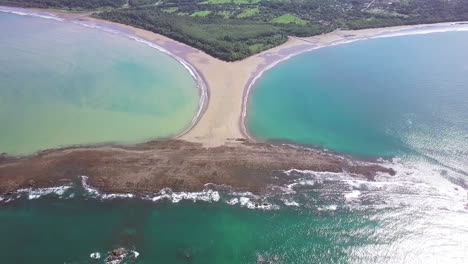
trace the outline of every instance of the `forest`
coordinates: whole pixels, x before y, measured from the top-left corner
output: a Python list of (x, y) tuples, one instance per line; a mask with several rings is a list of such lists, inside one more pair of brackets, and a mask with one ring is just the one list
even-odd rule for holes
[(97, 8), (110, 7), (116, 8), (121, 7), (125, 4), (126, 0), (0, 0), (0, 5), (15, 6), (19, 7), (36, 8), (56, 8), (72, 10), (74, 9), (78, 10), (97, 9)]
[(305, 37), (324, 33), (339, 29), (358, 29), (389, 26), (456, 21), (468, 21), (468, 0), (462, 0), (127, 0), (0, 0), (0, 4), (26, 7), (55, 8), (74, 10), (96, 10), (93, 16), (138, 27), (164, 35), (202, 50), (213, 56), (226, 61), (233, 61), (242, 59), (285, 42), (288, 36)]

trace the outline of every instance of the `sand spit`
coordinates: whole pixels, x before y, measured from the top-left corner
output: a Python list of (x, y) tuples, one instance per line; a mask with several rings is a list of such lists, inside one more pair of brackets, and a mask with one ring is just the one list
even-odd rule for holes
[(9, 194), (19, 189), (40, 188), (69, 185), (81, 181), (81, 176), (86, 175), (88, 184), (105, 193), (155, 193), (164, 188), (169, 188), (174, 191), (203, 191), (207, 183), (218, 185), (227, 185), (237, 190), (259, 193), (266, 191), (270, 184), (283, 184), (289, 177), (284, 171), (291, 169), (325, 172), (342, 172), (371, 180), (379, 173), (395, 174), (393, 170), (372, 162), (358, 161), (345, 157), (313, 150), (285, 145), (275, 145), (259, 143), (252, 143), (241, 140), (216, 147), (206, 148), (200, 143), (195, 143), (179, 140), (169, 140), (167, 141), (154, 141), (131, 147), (106, 146), (98, 147), (74, 147), (44, 151), (34, 155), (25, 157), (14, 157), (0, 156), (0, 195)]
[(45, 151), (26, 157), (10, 157), (0, 155), (0, 195), (6, 195), (20, 189), (62, 186), (81, 180), (81, 176), (87, 176), (88, 183), (105, 193), (154, 193), (168, 187), (175, 191), (202, 191), (207, 183), (230, 186), (241, 191), (262, 192), (271, 184), (283, 183), (285, 172), (292, 169), (325, 172), (347, 173), (372, 180), (379, 172), (394, 174), (393, 170), (372, 162), (365, 162), (317, 150), (312, 150), (285, 144), (252, 143), (244, 124), (248, 103), (248, 95), (261, 75), (279, 63), (301, 53), (329, 46), (347, 43), (364, 39), (450, 31), (468, 31), (467, 23), (449, 23), (407, 26), (350, 31), (339, 31), (307, 38), (291, 38), (284, 44), (238, 62), (225, 62), (212, 57), (201, 51), (158, 34), (124, 25), (92, 18), (87, 14), (78, 14), (55, 11), (0, 7), (0, 11), (39, 16), (46, 18), (75, 23), (123, 35), (145, 43), (178, 59), (198, 82), (201, 96), (200, 109), (189, 128), (174, 140), (150, 142), (131, 147), (107, 146), (72, 147)]
[(206, 147), (212, 147), (219, 146), (238, 138), (250, 138), (244, 124), (247, 113), (248, 96), (255, 83), (263, 73), (279, 63), (299, 54), (325, 47), (373, 38), (390, 37), (452, 31), (468, 31), (468, 24), (464, 22), (456, 22), (422, 25), (416, 25), (369, 29), (352, 31), (339, 30), (329, 33), (306, 38), (290, 37), (288, 41), (284, 44), (242, 60), (234, 62), (225, 62), (215, 58), (201, 51), (169, 38), (152, 32), (121, 24), (92, 18), (86, 13), (79, 14), (50, 10), (27, 9), (4, 7), (0, 6), (0, 11), (7, 9), (12, 10), (17, 13), (37, 12), (39, 16), (52, 17), (122, 34), (144, 42), (178, 59), (189, 71), (198, 82), (201, 93), (200, 110), (187, 130), (176, 138), (192, 142), (202, 143)]

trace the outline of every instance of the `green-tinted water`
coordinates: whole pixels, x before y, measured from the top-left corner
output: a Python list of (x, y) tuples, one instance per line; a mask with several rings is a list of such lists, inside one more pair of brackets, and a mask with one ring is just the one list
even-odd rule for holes
[[(109, 196), (98, 196), (92, 191), (85, 192), (80, 183), (65, 192), (56, 190), (60, 197), (52, 194), (38, 198), (38, 191), (0, 197), (0, 263), (104, 263), (106, 251), (120, 247), (139, 251), (139, 258), (131, 256), (122, 263), (217, 263), (221, 264), (256, 263), (288, 263), (465, 263), (468, 258), (468, 221), (466, 179), (463, 168), (467, 148), (463, 149), (464, 126), (466, 122), (466, 81), (463, 76), (451, 75), (467, 69), (462, 61), (465, 55), (449, 56), (436, 62), (443, 64), (449, 75), (431, 72), (432, 65), (420, 65), (429, 86), (436, 83), (443, 88), (435, 98), (420, 85), (417, 93), (401, 88), (391, 91), (384, 84), (399, 81), (404, 83), (412, 69), (400, 72), (392, 78), (386, 76), (408, 62), (409, 53), (396, 68), (397, 58), (387, 59), (386, 63), (366, 65), (365, 57), (384, 56), (381, 51), (406, 43), (404, 50), (411, 47), (413, 41), (426, 51), (466, 54), (463, 45), (466, 41), (465, 35), (447, 33), (451, 40), (447, 43), (445, 34), (369, 41), (324, 50), (326, 55), (318, 66), (314, 64), (316, 52), (292, 59), (291, 70), (284, 64), (267, 74), (254, 91), (249, 114), (250, 127), (255, 119), (264, 138), (285, 138), (302, 143), (315, 144), (363, 155), (394, 155), (400, 153), (423, 153), (414, 157), (433, 157), (444, 165), (427, 162), (425, 158), (406, 159), (390, 164), (398, 170), (396, 176), (380, 175), (372, 182), (351, 177), (345, 173), (321, 173), (292, 171), (283, 174), (292, 184), (277, 187), (269, 196), (261, 197), (246, 193), (219, 192), (220, 198), (205, 193), (164, 195), (154, 194), (144, 197), (108, 200)], [(113, 109), (124, 109), (127, 103), (135, 113), (156, 111), (146, 99), (144, 89), (131, 96), (123, 92), (113, 99), (97, 96), (96, 104)], [(375, 87), (341, 91), (350, 99), (340, 97), (340, 83), (361, 83), (366, 76)], [(387, 123), (395, 128), (400, 121), (410, 127), (401, 130), (416, 133), (383, 133), (379, 125)], [(316, 78), (329, 76), (334, 88), (311, 87), (310, 75)], [(70, 95), (58, 88), (59, 100), (77, 104), (80, 94)], [(35, 102), (30, 93), (39, 98), (42, 94), (31, 89), (22, 96), (13, 96)], [(418, 100), (434, 102), (434, 120), (427, 116), (428, 106)], [(126, 65), (124, 72), (140, 71), (140, 61), (134, 65)], [(34, 29), (31, 18), (25, 17), (17, 20)], [(413, 66), (421, 58), (413, 47), (412, 52)], [(143, 100), (140, 108), (122, 99)], [(256, 203), (275, 210), (249, 209)], [(89, 258), (94, 251), (102, 254), (100, 261)], [(105, 94), (110, 89), (89, 83)], [(339, 70), (343, 64), (355, 69), (349, 72)], [(6, 116), (11, 120), (20, 115), (18, 110)], [(277, 75), (283, 87), (269, 81)], [(346, 46), (349, 53), (346, 60), (340, 59)], [(441, 41), (452, 49), (441, 52)], [(128, 42), (132, 57), (136, 43)], [(109, 36), (118, 45), (122, 40), (116, 36)], [(313, 66), (314, 72), (296, 73)], [(210, 202), (192, 202), (193, 196)], [(296, 69), (294, 61), (307, 60)], [(444, 121), (448, 126), (439, 125), (441, 113)], [(260, 102), (270, 115), (257, 107)], [(378, 65), (387, 71), (380, 76)], [(195, 91), (192, 82), (186, 92)], [(33, 129), (45, 129), (37, 122)], [(63, 26), (54, 22), (51, 29)], [(94, 38), (99, 39), (103, 32), (97, 32)], [(187, 199), (175, 204), (181, 196)], [(411, 100), (419, 107), (409, 106)], [(24, 133), (19, 129), (9, 133)], [(5, 138), (0, 131), (0, 143)], [(161, 110), (160, 119), (167, 115)], [(132, 116), (129, 122), (140, 119)], [(415, 114), (401, 115), (402, 111)], [(458, 172), (447, 167), (458, 167)], [(51, 190), (38, 190), (45, 194)], [(79, 28), (78, 31), (94, 30)], [(20, 94), (21, 90), (9, 91)], [(22, 146), (20, 142), (11, 146)], [(383, 111), (383, 107), (393, 108)]]
[(0, 153), (5, 152), (11, 154), (27, 154), (43, 149), (74, 144), (83, 144), (108, 142), (135, 143), (157, 138), (173, 136), (187, 128), (197, 111), (199, 98), (196, 84), (187, 71), (174, 59), (144, 44), (136, 42), (118, 35), (70, 23), (32, 17), (0, 13)]

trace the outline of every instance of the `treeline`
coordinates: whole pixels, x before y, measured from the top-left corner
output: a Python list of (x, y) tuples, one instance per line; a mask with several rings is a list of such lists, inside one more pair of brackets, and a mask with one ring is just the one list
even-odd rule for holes
[(127, 1), (123, 0), (0, 0), (0, 5), (4, 5), (20, 7), (33, 8), (54, 8), (71, 9), (75, 8), (80, 9), (94, 9), (104, 7), (111, 7), (115, 8), (120, 7)]
[[(121, 7), (127, 0), (0, 0), (0, 4), (28, 7), (40, 7), (94, 9), (104, 7), (113, 7), (108, 11), (95, 14), (101, 18), (141, 28), (164, 35), (202, 50), (215, 57), (228, 61), (232, 61), (242, 59), (285, 42), (288, 35), (304, 37), (325, 33), (338, 29), (358, 29), (402, 25), (456, 21), (468, 21), (468, 0), (410, 0), (406, 1), (392, 0), (267, 0), (252, 4), (235, 4), (231, 2), (223, 4), (202, 4), (203, 0), (129, 0), (127, 9)], [(302, 22), (302, 25), (291, 22), (275, 23), (275, 19), (286, 14)], [(249, 8), (256, 11), (248, 16), (238, 16)], [(192, 17), (191, 14), (204, 10), (204, 17)]]
[(100, 13), (97, 17), (120, 23), (128, 24), (164, 35), (202, 50), (213, 56), (226, 61), (233, 61), (242, 59), (251, 55), (278, 45), (287, 41), (287, 34), (280, 28), (266, 23), (234, 20), (227, 20), (211, 16), (206, 18), (196, 18), (188, 16), (179, 16), (165, 13), (156, 8), (146, 8), (144, 9), (123, 9)]

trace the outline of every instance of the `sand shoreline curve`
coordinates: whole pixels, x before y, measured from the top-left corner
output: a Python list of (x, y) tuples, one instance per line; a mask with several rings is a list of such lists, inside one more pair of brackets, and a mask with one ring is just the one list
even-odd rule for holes
[(171, 56), (180, 62), (191, 74), (197, 82), (201, 93), (199, 110), (189, 126), (174, 138), (196, 143), (200, 143), (205, 147), (215, 147), (230, 143), (234, 143), (239, 139), (244, 139), (256, 141), (249, 133), (246, 123), (250, 93), (264, 73), (281, 63), (300, 54), (323, 48), (367, 39), (463, 30), (468, 32), (468, 24), (464, 22), (452, 22), (432, 24), (422, 24), (358, 30), (338, 30), (328, 33), (304, 38), (290, 37), (286, 43), (239, 61), (231, 62), (222, 61), (211, 56), (202, 51), (159, 34), (130, 26), (109, 21), (89, 17), (90, 13), (78, 14), (55, 10), (32, 9), (16, 8), (0, 6), (0, 10), (7, 9), (28, 12), (37, 12), (38, 16), (49, 15), (76, 23), (114, 31), (137, 41), (141, 41)]
[[(305, 38), (291, 37), (290, 38), (304, 41), (312, 45), (308, 48), (293, 52), (275, 61), (273, 61), (250, 78), (248, 83), (245, 88), (242, 103), (242, 111), (240, 123), (244, 137), (255, 142), (255, 140), (250, 134), (246, 125), (247, 110), (249, 102), (250, 94), (259, 79), (267, 72), (279, 64), (299, 55), (323, 48), (372, 39), (405, 36), (424, 34), (459, 31), (468, 31), (468, 27), (467, 22), (461, 21), (459, 22), (451, 22), (431, 24), (423, 24), (403, 26), (381, 28), (357, 30), (339, 30), (329, 33)], [(289, 44), (288, 42), (282, 45)]]
[(208, 104), (209, 92), (204, 78), (193, 65), (184, 60), (184, 58), (177, 56), (167, 49), (158, 45), (152, 41), (144, 37), (134, 33), (130, 30), (124, 28), (123, 25), (103, 20), (95, 19), (79, 13), (68, 13), (64, 11), (35, 9), (20, 8), (4, 6), (0, 6), (0, 12), (10, 13), (18, 15), (40, 17), (40, 18), (57, 20), (57, 21), (73, 23), (82, 26), (96, 29), (121, 36), (147, 45), (165, 54), (174, 59), (184, 67), (189, 73), (194, 80), (199, 91), (199, 99), (197, 112), (190, 122), (190, 124), (175, 136), (169, 137), (165, 139), (176, 139), (181, 137), (192, 129), (200, 119), (206, 109)]

